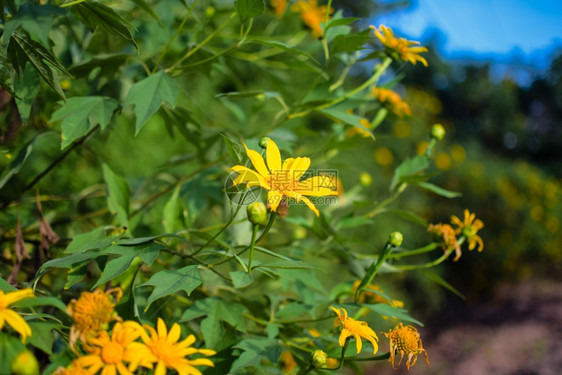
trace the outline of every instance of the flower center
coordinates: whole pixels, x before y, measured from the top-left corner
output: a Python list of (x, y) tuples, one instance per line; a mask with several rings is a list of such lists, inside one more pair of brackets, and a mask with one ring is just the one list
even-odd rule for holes
[(298, 181), (294, 177), (290, 175), (290, 171), (280, 170), (273, 170), (270, 175), (268, 183), (272, 190), (279, 191), (294, 191)]
[(407, 353), (417, 352), (418, 350), (419, 335), (414, 331), (405, 327), (404, 327), (399, 330), (395, 332), (392, 338), (397, 350)]
[(166, 340), (159, 340), (153, 341), (150, 347), (153, 353), (158, 359), (162, 361), (166, 364), (170, 364), (174, 359), (178, 358), (177, 349), (174, 344), (169, 344)]
[(107, 364), (116, 364), (122, 362), (124, 351), (122, 346), (114, 342), (110, 342), (103, 346), (101, 353), (102, 360)]

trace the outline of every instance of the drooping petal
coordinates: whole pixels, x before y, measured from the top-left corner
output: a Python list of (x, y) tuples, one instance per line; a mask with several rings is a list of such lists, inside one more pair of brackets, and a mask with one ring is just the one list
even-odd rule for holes
[(283, 198), (283, 194), (278, 191), (273, 190), (269, 190), (271, 191), (268, 191), (268, 202), (270, 206), (271, 211), (276, 212), (277, 209)]
[(248, 148), (245, 144), (244, 146), (247, 154), (257, 172), (265, 178), (269, 177), (269, 173), (265, 164), (265, 162), (262, 156), (257, 152)]
[(352, 335), (351, 334), (348, 330), (344, 328), (341, 332), (339, 338), (339, 345), (343, 347), (348, 336)]
[(278, 147), (274, 141), (270, 139), (267, 143), (266, 151), (267, 165), (270, 171), (281, 170), (281, 157), (280, 152)]
[(237, 165), (229, 169), (236, 172), (240, 174), (233, 180), (233, 185), (235, 186), (241, 183), (248, 182), (248, 187), (255, 186), (260, 186), (269, 191), (270, 187), (265, 178), (256, 172), (248, 168), (243, 166)]
[(2, 311), (2, 315), (7, 324), (13, 328), (17, 332), (22, 336), (22, 340), (25, 341), (28, 336), (31, 336), (32, 332), (29, 326), (21, 316), (14, 311), (6, 309)]
[(357, 353), (358, 355), (361, 352), (362, 348), (362, 341), (360, 336), (358, 336), (360, 335), (356, 333), (352, 335), (355, 337)]
[(316, 215), (317, 216), (319, 216), (319, 212), (315, 205), (307, 198), (297, 193), (295, 193), (290, 191), (286, 191), (285, 194), (289, 197), (293, 198), (298, 202), (302, 202), (306, 204), (309, 209), (313, 211)]

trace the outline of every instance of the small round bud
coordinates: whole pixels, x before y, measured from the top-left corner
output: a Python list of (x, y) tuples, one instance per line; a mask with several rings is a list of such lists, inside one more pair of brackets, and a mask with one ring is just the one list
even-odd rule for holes
[(320, 350), (315, 350), (312, 355), (312, 359), (313, 365), (317, 368), (323, 367), (326, 363), (328, 358), (328, 356), (324, 351)]
[(263, 149), (265, 149), (266, 148), (268, 143), (270, 140), (270, 138), (268, 137), (262, 137), (259, 142), (259, 146)]
[(441, 124), (434, 124), (431, 129), (431, 134), (430, 132), (431, 137), (437, 140), (442, 140), (444, 137), (446, 133), (445, 129), (444, 128)]
[(359, 181), (361, 185), (367, 187), (371, 185), (372, 183), (372, 177), (369, 173), (363, 172), (362, 172), (359, 177)]
[(39, 375), (39, 365), (36, 358), (31, 351), (25, 349), (18, 354), (14, 359), (11, 364), (11, 370), (13, 374), (20, 375)]
[(297, 226), (293, 231), (293, 238), (297, 240), (303, 239), (306, 238), (307, 234), (307, 229), (301, 226)]
[(403, 237), (402, 233), (398, 232), (394, 232), (390, 234), (388, 241), (388, 243), (394, 247), (400, 247), (403, 241)]
[(267, 209), (264, 203), (260, 202), (255, 202), (247, 206), (247, 216), (249, 221), (254, 224), (261, 225), (265, 224), (267, 220)]
[(213, 17), (215, 13), (215, 8), (210, 6), (205, 9), (205, 15), (209, 18)]

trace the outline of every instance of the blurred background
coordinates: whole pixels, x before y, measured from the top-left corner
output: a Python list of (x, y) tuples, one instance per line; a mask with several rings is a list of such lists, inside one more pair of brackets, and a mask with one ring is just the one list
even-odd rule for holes
[[(485, 246), (482, 254), (465, 252), (457, 263), (451, 262), (441, 270), (443, 277), (464, 294), (465, 300), (449, 292), (434, 290), (414, 279), (404, 281), (413, 290), (426, 287), (426, 293), (409, 295), (414, 311), (427, 321), (424, 315), (431, 316), (430, 323), (421, 331), (433, 365), (428, 368), (422, 359), (410, 373), (427, 374), (562, 374), (562, 250), (561, 219), (562, 137), (562, 2), (551, 1), (501, 0), (445, 1), (421, 0), (408, 1), (353, 2), (350, 12), (371, 11), (371, 24), (389, 26), (399, 35), (428, 47), (428, 67), (406, 65), (394, 74), (402, 79), (395, 89), (404, 95), (416, 118), (387, 120), (383, 127), (404, 142), (379, 142), (373, 156), (382, 173), (390, 173), (413, 147), (423, 150), (424, 144), (411, 145), (431, 123), (442, 123), (447, 130), (447, 138), (437, 151), (435, 162), (438, 169), (447, 172), (437, 177), (440, 186), (463, 193), (462, 197), (450, 200), (437, 199), (431, 195), (415, 202), (417, 209), (435, 221), (447, 222), (451, 214), (459, 215), (467, 207), (485, 222), (485, 228), (481, 231)], [(407, 373), (406, 369), (394, 371), (377, 367), (376, 374)]]

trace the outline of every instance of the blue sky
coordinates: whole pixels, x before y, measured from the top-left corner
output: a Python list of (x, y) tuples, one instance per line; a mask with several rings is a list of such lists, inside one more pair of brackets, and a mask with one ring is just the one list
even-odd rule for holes
[(506, 54), (518, 48), (525, 56), (538, 53), (545, 53), (554, 45), (562, 46), (562, 0), (413, 0), (410, 8), (394, 13), (376, 17), (373, 23), (377, 26), (382, 23), (394, 29), (401, 34), (414, 39), (421, 40), (428, 29), (435, 28), (442, 30), (446, 37), (442, 53), (450, 57), (460, 56), (464, 53), (495, 54)]

